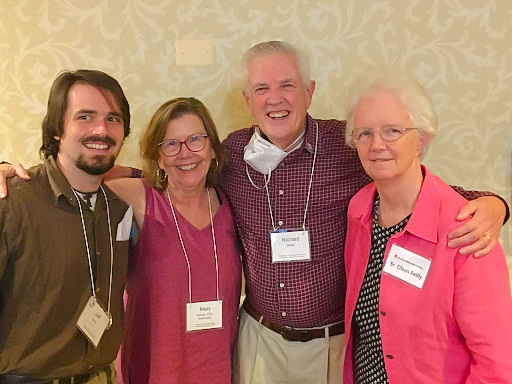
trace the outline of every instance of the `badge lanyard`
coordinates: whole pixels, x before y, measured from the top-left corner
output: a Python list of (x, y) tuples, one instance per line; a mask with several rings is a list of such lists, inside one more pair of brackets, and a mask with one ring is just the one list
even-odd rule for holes
[[(175, 213), (168, 188), (167, 187), (166, 192), (173, 216), (182, 248), (187, 263), (188, 273), (188, 283), (189, 298), (187, 312), (188, 317), (188, 310), (193, 306), (192, 297), (191, 267), (187, 252), (185, 248), (181, 232)], [(212, 236), (216, 269), (216, 302), (201, 302), (204, 304), (213, 305), (221, 303), (219, 292), (219, 281), (218, 260), (216, 244), (215, 234), (211, 204), (210, 193), (208, 189), (206, 189), (207, 191), (209, 210), (210, 219)], [(187, 319), (187, 330), (199, 330), (217, 328), (222, 327), (222, 307), (220, 304), (220, 327), (218, 323), (213, 323), (206, 325), (196, 324), (192, 327), (195, 329), (189, 329), (188, 318)]]
[[(310, 197), (315, 166), (316, 162), (318, 143), (318, 139), (319, 133), (318, 124), (315, 120), (316, 130), (315, 149), (311, 171), (307, 196), (305, 207), (305, 209), (302, 226), (302, 230), (304, 231), (306, 230), (305, 226), (308, 208)], [(276, 227), (271, 206), (271, 202), (270, 195), (268, 189), (268, 185), (267, 187), (268, 182), (266, 182), (265, 186), (267, 197), (269, 209), (270, 216), (272, 224), (273, 231), (276, 232), (280, 227)], [(265, 174), (264, 177), (265, 179)]]
[[(109, 230), (110, 252), (110, 265), (109, 288), (107, 310), (106, 314), (109, 318), (109, 323), (107, 329), (111, 328), (112, 322), (112, 317), (110, 309), (111, 307), (111, 293), (112, 289), (113, 267), (113, 243), (111, 231), (111, 221), (110, 217), (108, 200), (105, 192), (102, 186), (100, 185), (101, 190), (105, 199), (106, 204), (108, 225)], [(84, 218), (81, 203), (78, 194), (72, 189), (73, 192), (77, 200), (80, 212), (82, 227), (86, 246), (88, 261), (90, 276), (91, 286), (92, 290), (92, 294), (95, 300), (97, 300), (96, 295), (94, 280), (93, 276), (90, 252)]]

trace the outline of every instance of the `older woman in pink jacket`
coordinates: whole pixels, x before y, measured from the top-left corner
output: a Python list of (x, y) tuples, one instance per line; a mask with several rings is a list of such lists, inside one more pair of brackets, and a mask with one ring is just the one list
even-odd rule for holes
[(420, 155), (436, 132), (437, 118), (426, 92), (415, 80), (400, 76), (386, 75), (367, 79), (354, 88), (349, 97), (347, 116), (347, 141), (356, 148), (363, 166), (374, 182), (357, 193), (350, 202), (345, 257), (347, 280), (347, 293), (345, 315), (347, 346), (344, 373), (344, 384), (359, 383), (512, 383), (512, 304), (508, 274), (504, 253), (499, 245), (486, 257), (477, 259), (447, 247), (447, 234), (461, 223), (454, 218), (467, 201), (421, 165)]

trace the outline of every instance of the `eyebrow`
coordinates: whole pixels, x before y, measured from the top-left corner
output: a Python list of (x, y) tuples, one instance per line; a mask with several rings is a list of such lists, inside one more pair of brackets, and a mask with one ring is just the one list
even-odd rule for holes
[[(95, 110), (85, 109), (81, 109), (74, 114), (75, 117), (81, 114), (88, 114), (95, 115), (99, 112)], [(116, 111), (109, 111), (108, 116), (113, 116), (121, 118), (123, 117), (121, 113)]]

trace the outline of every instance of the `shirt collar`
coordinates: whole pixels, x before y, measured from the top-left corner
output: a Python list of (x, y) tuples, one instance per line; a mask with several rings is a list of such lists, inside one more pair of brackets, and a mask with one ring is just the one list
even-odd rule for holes
[(440, 197), (436, 190), (434, 178), (425, 166), (422, 165), (421, 167), (424, 178), (421, 190), (419, 195), (411, 217), (405, 228), (405, 230), (414, 235), (430, 242), (434, 243), (438, 243), (438, 223), (440, 204)]
[[(315, 152), (316, 141), (317, 129), (317, 124), (313, 118), (308, 114), (306, 116), (306, 129), (305, 138), (302, 147), (303, 150), (306, 150), (311, 153)], [(318, 153), (322, 153), (322, 147), (320, 137), (322, 133), (318, 132), (319, 137), (318, 148)]]
[[(438, 243), (438, 233), (437, 233), (440, 204), (440, 198), (436, 190), (434, 178), (425, 166), (422, 165), (421, 167), (424, 178), (420, 192), (412, 214), (404, 230), (418, 237), (433, 243)], [(372, 211), (374, 196), (376, 192), (375, 182), (363, 188), (368, 189), (367, 194), (368, 198), (360, 202), (359, 206), (355, 207), (355, 212), (354, 217), (362, 221), (363, 225), (370, 225), (372, 218)]]
[[(304, 136), (304, 140), (301, 146), (300, 150), (306, 150), (311, 153), (314, 153), (315, 151), (316, 140), (317, 124), (313, 118), (308, 114), (306, 116), (306, 132)], [(264, 140), (268, 140), (267, 136), (259, 129), (258, 125), (253, 125), (253, 133), (257, 128)], [(320, 139), (321, 133), (319, 132), (318, 154), (322, 152), (321, 137)]]
[[(52, 155), (50, 156), (44, 160), (44, 164), (48, 177), (49, 183), (55, 197), (55, 204), (57, 204), (60, 199), (65, 199), (73, 206), (77, 206), (76, 196), (73, 193), (71, 185), (60, 169), (57, 162)], [(111, 201), (119, 198), (102, 182), (101, 185), (103, 186), (108, 200)]]

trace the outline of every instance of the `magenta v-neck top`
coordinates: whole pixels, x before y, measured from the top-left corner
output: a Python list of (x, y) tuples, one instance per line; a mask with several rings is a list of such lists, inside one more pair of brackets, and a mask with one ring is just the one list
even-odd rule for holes
[[(145, 185), (146, 204), (144, 224), (138, 241), (131, 251), (126, 282), (127, 299), (126, 316), (126, 333), (122, 347), (121, 364), (124, 384), (163, 383), (220, 383), (227, 384), (231, 382), (231, 361), (237, 326), (237, 315), (241, 284), (241, 265), (234, 219), (231, 207), (225, 195), (219, 192), (222, 205), (214, 217), (214, 225), (217, 248), (219, 272), (219, 291), (223, 306), (223, 329), (186, 332), (186, 304), (189, 298), (188, 270), (186, 261), (166, 194)], [(216, 271), (211, 225), (201, 230), (194, 227), (175, 209), (176, 216), (190, 262), (192, 285), (192, 302), (216, 300)]]

